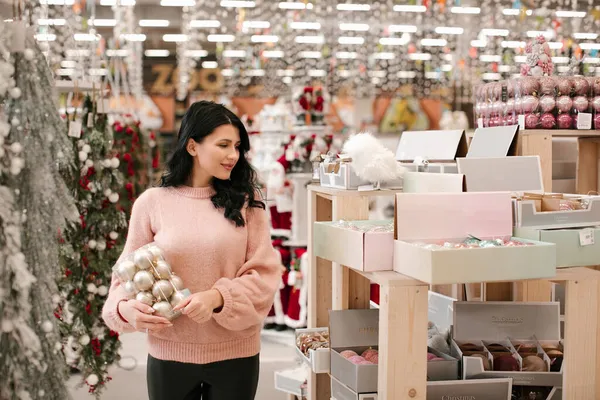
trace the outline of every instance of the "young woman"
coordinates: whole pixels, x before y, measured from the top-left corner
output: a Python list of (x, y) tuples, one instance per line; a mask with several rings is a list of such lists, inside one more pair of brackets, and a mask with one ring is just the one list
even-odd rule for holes
[(155, 242), (163, 251), (174, 272), (180, 276), (192, 295), (176, 307), (184, 314), (172, 322), (153, 314), (152, 308), (136, 300), (128, 300), (125, 290), (114, 277), (103, 311), (103, 319), (110, 328), (118, 332), (148, 331), (149, 352), (147, 370), (149, 400), (251, 400), (255, 397), (259, 373), (260, 332), (280, 283), (283, 267), (271, 243), (269, 225), (264, 203), (259, 199), (255, 173), (245, 157), (250, 147), (248, 134), (239, 118), (222, 105), (202, 101), (193, 104), (183, 118), (175, 151), (168, 163), (159, 187), (146, 190), (134, 203), (126, 243), (122, 257), (151, 242)]

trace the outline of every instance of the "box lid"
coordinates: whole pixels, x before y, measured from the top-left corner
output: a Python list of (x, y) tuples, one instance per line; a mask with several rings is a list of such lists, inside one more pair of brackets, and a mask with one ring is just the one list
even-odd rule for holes
[(465, 175), (466, 188), (467, 192), (505, 191), (516, 192), (534, 192), (543, 193), (544, 189), (539, 156), (520, 156), (518, 157), (482, 158), (457, 158), (458, 173)]
[(517, 134), (519, 130), (519, 125), (513, 125), (511, 126), (506, 126), (483, 128), (476, 129), (470, 144), (466, 158), (481, 158), (496, 157), (515, 156), (517, 147)]
[(451, 161), (458, 157), (466, 156), (467, 146), (464, 130), (432, 130), (430, 131), (407, 131), (402, 133), (398, 145), (396, 152), (396, 160), (400, 161), (409, 162), (421, 157), (431, 162), (436, 161)]
[(503, 237), (512, 235), (512, 200), (509, 192), (496, 192), (492, 193), (397, 193), (395, 214), (396, 218), (396, 228), (395, 237), (399, 240), (432, 240), (450, 238), (462, 238), (471, 235), (478, 237)]
[(332, 348), (356, 347), (361, 346), (377, 346), (379, 335), (379, 309), (358, 309), (356, 310), (330, 310), (329, 317), (330, 344)]
[(454, 302), (454, 313), (453, 338), (461, 341), (478, 340), (499, 341), (508, 338), (517, 340), (530, 338), (535, 335), (538, 340), (560, 340), (560, 324), (559, 303), (554, 302), (534, 303), (485, 302)]

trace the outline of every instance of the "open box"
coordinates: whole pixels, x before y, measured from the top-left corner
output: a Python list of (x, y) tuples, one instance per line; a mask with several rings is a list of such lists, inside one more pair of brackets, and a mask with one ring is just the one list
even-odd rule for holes
[(405, 193), (430, 193), (434, 192), (438, 193), (445, 192), (465, 192), (464, 175), (453, 173), (438, 173), (416, 172), (405, 172), (403, 176), (403, 182), (402, 191)]
[[(396, 197), (395, 218), (394, 267), (395, 271), (430, 284), (445, 284), (546, 278), (556, 276), (556, 246), (553, 244), (519, 238), (512, 238), (512, 205), (510, 193), (506, 192), (488, 193), (398, 193)], [(448, 248), (443, 246), (446, 241), (454, 243), (463, 241), (469, 234), (483, 240), (509, 239), (530, 244), (521, 246), (498, 246), (482, 248)]]
[(326, 163), (324, 162), (320, 163), (319, 170), (320, 185), (324, 187), (329, 187), (333, 188), (350, 190), (351, 189), (356, 189), (360, 186), (369, 184), (369, 182), (357, 176), (353, 170), (349, 162), (343, 162), (339, 161), (334, 163)]
[[(307, 357), (296, 344), (295, 348), (301, 359), (309, 366), (310, 366), (312, 371), (316, 373), (327, 373), (330, 369), (330, 349), (328, 348), (309, 349)], [(328, 328), (309, 328), (305, 329), (296, 329), (295, 333), (296, 339), (301, 335), (304, 334), (328, 332)]]
[[(393, 270), (393, 244), (394, 240), (393, 221), (359, 220), (361, 221), (347, 221), (344, 226), (339, 222), (315, 222), (313, 234), (314, 255), (360, 271), (378, 271)], [(377, 231), (389, 228), (389, 231)], [(346, 225), (351, 224), (356, 230)]]
[[(417, 172), (425, 168), (422, 172), (447, 173), (456, 173), (457, 169), (455, 159), (466, 155), (468, 147), (464, 130), (434, 130), (430, 131), (407, 131), (402, 133), (396, 152), (396, 160), (410, 171)], [(415, 164), (420, 160), (427, 160), (427, 166)]]
[(428, 361), (427, 364), (427, 381), (442, 381), (457, 380), (459, 376), (459, 363), (458, 359), (428, 347), (428, 353), (431, 353), (444, 360)]
[(517, 148), (519, 125), (512, 125), (510, 126), (505, 126), (482, 128), (477, 128), (471, 141), (469, 147), (466, 157), (471, 158), (496, 157), (517, 156)]
[(489, 379), (473, 380), (428, 382), (426, 400), (475, 400), (479, 399), (492, 400), (511, 400), (512, 388), (512, 380), (507, 378), (501, 378), (497, 379)]
[[(564, 228), (590, 227), (600, 225), (600, 196), (588, 196), (564, 194), (557, 194), (561, 197), (555, 201), (568, 200), (576, 200), (583, 199), (588, 203), (586, 208), (573, 210), (545, 211), (539, 211), (535, 200), (515, 200), (516, 204), (516, 217), (515, 226), (525, 228), (549, 229)], [(556, 194), (548, 194), (552, 196)]]
[[(550, 302), (544, 303), (475, 302), (456, 302), (454, 310), (454, 324), (452, 332), (451, 351), (454, 356), (461, 357), (463, 361), (462, 370), (463, 379), (498, 378), (512, 378), (514, 386), (531, 386), (562, 387), (562, 364), (554, 363), (549, 349), (562, 349), (559, 328), (559, 304)], [(494, 371), (494, 355), (501, 355), (514, 359), (513, 364), (521, 368), (527, 355), (536, 356), (544, 362), (548, 372), (518, 371)], [(489, 364), (489, 370), (485, 370), (482, 359), (460, 349), (467, 345), (471, 346), (472, 352), (482, 354)], [(498, 350), (498, 345), (506, 347), (503, 351)], [(555, 366), (561, 366), (554, 372)], [(522, 347), (529, 350), (518, 350)], [(478, 350), (474, 346), (479, 346)]]

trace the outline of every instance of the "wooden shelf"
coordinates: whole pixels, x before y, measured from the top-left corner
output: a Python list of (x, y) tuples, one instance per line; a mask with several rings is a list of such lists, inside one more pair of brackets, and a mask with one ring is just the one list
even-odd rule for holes
[[(351, 269), (313, 255), (312, 244), (314, 221), (351, 220), (368, 219), (368, 201), (370, 196), (393, 195), (395, 191), (362, 192), (337, 190), (311, 185), (309, 189), (309, 235), (308, 328), (329, 326), (328, 313), (330, 309), (370, 308), (370, 282), (378, 283), (380, 287), (378, 399), (383, 400), (426, 400), (427, 379), (426, 374), (427, 329), (428, 321), (428, 284), (392, 271), (366, 273)], [(524, 281), (524, 288), (549, 288), (552, 282), (566, 282), (565, 319), (563, 399), (568, 400), (595, 399), (600, 398), (600, 364), (590, 354), (600, 354), (600, 272), (589, 268), (576, 267), (560, 269), (552, 279)], [(310, 374), (308, 380), (308, 400), (326, 400), (331, 399), (329, 374)]]

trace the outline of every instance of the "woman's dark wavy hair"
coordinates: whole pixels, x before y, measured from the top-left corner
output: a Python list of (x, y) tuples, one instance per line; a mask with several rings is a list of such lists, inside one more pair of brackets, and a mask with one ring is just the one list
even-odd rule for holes
[(208, 101), (200, 101), (192, 104), (183, 117), (176, 146), (166, 165), (166, 170), (161, 178), (160, 187), (175, 187), (184, 185), (188, 182), (193, 166), (193, 158), (186, 149), (188, 141), (192, 139), (200, 143), (218, 127), (224, 125), (232, 125), (238, 129), (240, 137), (239, 158), (231, 173), (230, 180), (221, 180), (213, 177), (212, 185), (216, 192), (211, 199), (214, 206), (218, 209), (224, 209), (224, 216), (235, 223), (238, 227), (246, 225), (241, 211), (247, 201), (248, 206), (265, 209), (265, 205), (261, 200), (256, 198), (258, 190), (257, 174), (245, 157), (250, 148), (249, 136), (241, 120), (232, 112), (223, 105)]

